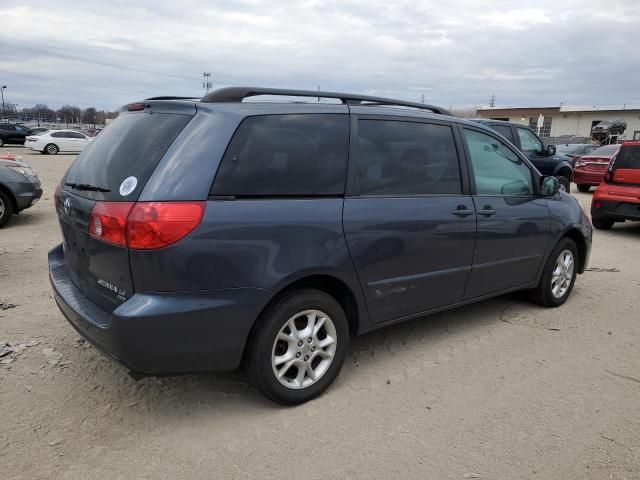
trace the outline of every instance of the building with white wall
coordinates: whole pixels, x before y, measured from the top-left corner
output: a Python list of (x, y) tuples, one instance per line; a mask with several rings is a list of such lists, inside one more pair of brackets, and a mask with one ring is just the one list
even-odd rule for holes
[(602, 120), (624, 120), (627, 124), (625, 139), (630, 140), (635, 139), (640, 140), (640, 106), (602, 107), (581, 107), (559, 106), (557, 107), (521, 107), (509, 108), (497, 107), (477, 109), (477, 115), (482, 118), (488, 118), (509, 121), (528, 125), (536, 131), (539, 117), (543, 115), (543, 120), (539, 135), (545, 137), (553, 137), (568, 136), (591, 137), (591, 128)]

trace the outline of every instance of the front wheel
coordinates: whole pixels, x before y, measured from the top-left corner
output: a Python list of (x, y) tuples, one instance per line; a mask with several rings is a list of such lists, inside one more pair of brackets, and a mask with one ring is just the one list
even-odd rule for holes
[(531, 293), (531, 298), (534, 302), (547, 307), (556, 307), (562, 305), (567, 299), (572, 291), (577, 273), (578, 251), (577, 247), (574, 241), (568, 238), (562, 238), (552, 251), (545, 266), (538, 285)]
[(570, 193), (570, 183), (571, 183), (569, 178), (562, 176), (558, 176), (557, 178), (560, 185), (564, 190), (565, 192)]
[(281, 404), (292, 405), (303, 403), (320, 395), (336, 378), (342, 366), (348, 349), (349, 331), (346, 315), (338, 302), (326, 293), (317, 290), (303, 289), (287, 293), (264, 312), (259, 319), (249, 341), (248, 349), (247, 368), (252, 383), (257, 387), (269, 398)]
[(585, 184), (577, 184), (577, 187), (578, 191), (584, 193), (589, 192), (591, 185)]

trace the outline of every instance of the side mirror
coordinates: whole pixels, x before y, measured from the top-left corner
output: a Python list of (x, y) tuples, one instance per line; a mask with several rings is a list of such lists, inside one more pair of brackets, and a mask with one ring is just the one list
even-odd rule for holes
[(552, 196), (556, 194), (560, 189), (560, 184), (557, 178), (553, 176), (542, 176), (540, 183), (540, 192), (542, 196)]
[(557, 150), (555, 145), (548, 145), (546, 149), (546, 154), (547, 156), (551, 156), (555, 155)]

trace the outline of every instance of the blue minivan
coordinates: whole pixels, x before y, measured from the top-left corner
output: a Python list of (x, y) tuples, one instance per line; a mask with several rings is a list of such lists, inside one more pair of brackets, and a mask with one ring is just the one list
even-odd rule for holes
[[(557, 178), (541, 176), (522, 153), (496, 131), (452, 116), (439, 107), (384, 98), (325, 92), (235, 87), (214, 91), (199, 100), (160, 96), (129, 105), (73, 162), (54, 195), (64, 242), (49, 252), (49, 273), (58, 307), (80, 335), (137, 376), (245, 368), (254, 384), (268, 397), (283, 404), (298, 404), (321, 394), (335, 379), (348, 352), (349, 337), (397, 322), (517, 290), (529, 290), (533, 301), (548, 307), (563, 305), (588, 261), (593, 227), (574, 197), (560, 190)], [(313, 97), (310, 102), (283, 101)]]

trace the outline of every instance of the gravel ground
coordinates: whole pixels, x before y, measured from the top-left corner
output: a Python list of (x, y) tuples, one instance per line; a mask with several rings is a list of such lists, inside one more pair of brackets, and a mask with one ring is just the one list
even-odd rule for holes
[[(148, 478), (267, 478), (312, 480), (317, 478), (544, 479), (640, 479), (640, 223), (619, 225), (609, 232), (596, 232), (589, 273), (579, 277), (569, 302), (555, 311), (530, 305), (519, 295), (506, 296), (384, 329), (354, 340), (342, 372), (335, 385), (323, 397), (297, 408), (281, 408), (262, 398), (241, 373), (194, 375), (133, 381), (126, 372), (80, 341), (56, 308), (47, 278), (46, 252), (61, 240), (52, 204), (53, 188), (74, 157), (31, 154), (19, 147), (0, 149), (18, 153), (39, 172), (45, 191), (41, 203), (17, 216), (0, 234), (0, 340), (24, 346), (12, 363), (0, 365), (0, 463), (4, 477), (13, 479)], [(586, 208), (592, 194), (576, 194)]]

